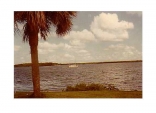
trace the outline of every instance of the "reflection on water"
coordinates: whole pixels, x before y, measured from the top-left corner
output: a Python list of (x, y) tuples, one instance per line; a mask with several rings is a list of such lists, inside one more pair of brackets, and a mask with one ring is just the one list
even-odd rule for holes
[[(105, 85), (109, 84), (113, 84), (114, 86), (120, 90), (130, 91), (131, 90), (136, 90), (141, 91), (142, 89), (142, 62), (132, 62), (130, 63), (115, 63), (95, 64), (82, 64), (80, 65), (76, 68), (69, 68), (68, 65), (47, 66), (40, 67), (41, 90), (48, 90), (59, 91), (64, 89), (69, 85), (75, 85), (79, 83), (99, 83)], [(14, 70), (14, 87), (15, 91), (22, 91), (33, 90), (31, 74), (31, 68), (29, 67), (15, 67)]]

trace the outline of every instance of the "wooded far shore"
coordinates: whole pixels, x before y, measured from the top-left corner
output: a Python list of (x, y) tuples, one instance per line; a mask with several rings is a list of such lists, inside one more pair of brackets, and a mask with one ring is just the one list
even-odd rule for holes
[[(92, 62), (80, 63), (76, 63), (77, 65), (80, 64), (97, 64), (110, 63), (122, 63), (135, 62), (142, 62), (142, 60), (135, 60), (131, 61), (115, 61), (101, 62)], [(74, 63), (56, 63), (50, 62), (47, 62), (43, 63), (39, 63), (39, 66), (48, 66), (61, 65), (67, 65), (76, 64)], [(26, 67), (31, 66), (31, 63), (25, 63), (21, 64), (15, 64), (14, 67)]]

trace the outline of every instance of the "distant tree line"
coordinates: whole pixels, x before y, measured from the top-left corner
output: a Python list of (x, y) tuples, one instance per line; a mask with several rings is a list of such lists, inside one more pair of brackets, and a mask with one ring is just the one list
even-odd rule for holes
[[(96, 64), (109, 63), (120, 63), (133, 62), (142, 62), (142, 60), (134, 60), (132, 61), (115, 61), (101, 62), (93, 62), (79, 63), (75, 63), (78, 64)], [(73, 63), (60, 64), (58, 63), (47, 62), (45, 63), (39, 63), (39, 66), (49, 66), (60, 65), (64, 65), (75, 64)], [(31, 63), (24, 63), (22, 64), (17, 64), (13, 66), (15, 67), (26, 67), (31, 66)]]
[[(53, 66), (59, 64), (57, 63), (48, 62), (44, 63), (39, 63), (39, 66)], [(15, 67), (27, 67), (32, 66), (32, 63), (24, 63), (22, 64), (17, 64), (13, 66)]]

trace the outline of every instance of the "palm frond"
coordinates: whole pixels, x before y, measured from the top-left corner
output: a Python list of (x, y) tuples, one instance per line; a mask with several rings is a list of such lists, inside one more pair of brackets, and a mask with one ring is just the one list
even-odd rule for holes
[(71, 19), (76, 16), (76, 12), (72, 11), (62, 11), (58, 12), (46, 12), (47, 20), (48, 21), (55, 27), (56, 27), (56, 34), (63, 36), (64, 35), (68, 33), (71, 29), (72, 23)]
[(41, 38), (43, 38), (45, 41), (48, 34), (50, 32), (50, 28), (52, 24), (55, 28), (56, 26), (56, 34), (60, 35), (61, 36), (65, 35), (67, 33), (71, 30), (72, 23), (71, 19), (76, 16), (76, 12), (72, 11), (58, 11), (60, 12), (52, 11), (19, 11), (15, 11), (14, 14), (14, 28), (15, 30), (18, 29), (18, 24), (16, 23), (24, 23), (23, 31), (24, 29), (23, 40), (25, 41), (29, 41), (30, 36), (32, 32), (37, 31), (39, 34), (40, 32)]

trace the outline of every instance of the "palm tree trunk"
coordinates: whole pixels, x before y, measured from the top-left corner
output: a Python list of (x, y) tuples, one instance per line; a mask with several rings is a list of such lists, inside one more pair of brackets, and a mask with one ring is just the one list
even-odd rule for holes
[(38, 46), (38, 32), (33, 31), (35, 32), (31, 33), (31, 35), (29, 39), (29, 42), (31, 53), (32, 69), (32, 74), (33, 88), (34, 92), (33, 97), (38, 98), (41, 96), (40, 91), (40, 81), (39, 70), (38, 55), (38, 48), (37, 50)]

